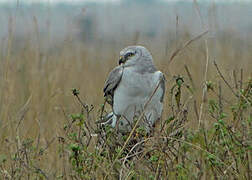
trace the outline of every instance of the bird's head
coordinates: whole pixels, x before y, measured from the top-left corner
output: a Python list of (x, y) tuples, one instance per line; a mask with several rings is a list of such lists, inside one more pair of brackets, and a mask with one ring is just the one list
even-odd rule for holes
[(129, 46), (120, 51), (119, 65), (131, 65), (136, 64), (141, 61), (151, 61), (152, 63), (152, 57), (150, 53), (145, 47), (141, 46)]

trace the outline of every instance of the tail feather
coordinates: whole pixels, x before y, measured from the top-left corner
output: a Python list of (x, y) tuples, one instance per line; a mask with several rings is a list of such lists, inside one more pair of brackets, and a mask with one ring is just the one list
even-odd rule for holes
[(112, 118), (114, 114), (112, 113), (114, 112), (112, 112), (108, 113), (103, 119), (103, 123), (102, 121), (101, 125), (111, 125), (112, 121)]

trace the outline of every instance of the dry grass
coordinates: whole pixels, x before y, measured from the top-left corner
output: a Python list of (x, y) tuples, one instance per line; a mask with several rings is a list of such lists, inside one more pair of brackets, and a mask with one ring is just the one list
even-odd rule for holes
[[(225, 123), (230, 127), (237, 121), (243, 121), (235, 119), (230, 106), (237, 101), (237, 97), (233, 95), (233, 90), (240, 97), (239, 91), (247, 87), (252, 67), (251, 59), (252, 55), (251, 42), (242, 43), (235, 38), (236, 35), (227, 37), (218, 36), (215, 40), (208, 39), (209, 54), (206, 54), (205, 43), (201, 38), (182, 50), (176, 57), (172, 57), (173, 61), (169, 62), (172, 52), (176, 51), (176, 41), (169, 41), (168, 53), (166, 53), (166, 41), (160, 41), (166, 37), (151, 37), (135, 35), (118, 44), (103, 42), (82, 43), (73, 41), (67, 36), (63, 44), (45, 51), (41, 51), (39, 36), (35, 18), (34, 22), (34, 33), (25, 40), (18, 42), (23, 45), (16, 50), (13, 19), (10, 19), (7, 42), (1, 44), (0, 65), (0, 145), (0, 177), (12, 179), (20, 161), (15, 160), (15, 155), (20, 157), (24, 154), (23, 163), (28, 165), (29, 160), (33, 162), (31, 166), (20, 173), (20, 177), (24, 179), (35, 177), (28, 169), (32, 167), (41, 173), (42, 177), (54, 178), (60, 175), (69, 179), (72, 172), (69, 158), (70, 150), (65, 147), (65, 153), (60, 153), (61, 143), (59, 137), (67, 137), (63, 127), (71, 121), (70, 114), (79, 113), (82, 109), (72, 94), (71, 89), (75, 88), (79, 89), (81, 98), (85, 103), (94, 105), (94, 109), (90, 114), (91, 126), (95, 126), (93, 122), (99, 119), (99, 112), (103, 99), (102, 88), (108, 72), (117, 64), (117, 54), (124, 46), (137, 43), (144, 45), (152, 52), (157, 67), (167, 75), (167, 82), (163, 118), (163, 122), (172, 116), (177, 117), (179, 113), (188, 112), (186, 120), (182, 127), (196, 132), (199, 122), (200, 105), (204, 100), (205, 105), (202, 111), (201, 119), (204, 123), (206, 128), (211, 128), (216, 121), (208, 110), (208, 103), (210, 99), (220, 100), (222, 105), (221, 111), (226, 113)], [(198, 167), (202, 172), (201, 178), (205, 178), (212, 173), (215, 178), (222, 175), (227, 178), (235, 175), (239, 178), (243, 179), (250, 176), (247, 172), (251, 170), (251, 152), (244, 166), (240, 165), (241, 170), (237, 172), (230, 167), (225, 167), (221, 169), (232, 169), (233, 173), (222, 172), (218, 169), (206, 172), (207, 165), (200, 161), (204, 167)], [(185, 85), (180, 90), (176, 89), (181, 97), (179, 103), (182, 105), (178, 108), (174, 97), (171, 97), (171, 89), (176, 83), (174, 76), (182, 75)], [(196, 151), (202, 152), (206, 151), (215, 154), (208, 147), (197, 143), (189, 142), (189, 146)], [(180, 32), (179, 42), (183, 42), (181, 45), (193, 38), (186, 32)], [(26, 152), (20, 152), (25, 143), (29, 143), (28, 139), (33, 140), (32, 144), (33, 148)], [(218, 72), (213, 60), (215, 60), (226, 81), (231, 87), (227, 86)], [(244, 119), (251, 118), (251, 106), (243, 115)], [(209, 63), (206, 77), (205, 74), (206, 56), (209, 56)], [(207, 86), (206, 96), (202, 99), (202, 87)], [(251, 144), (251, 134), (247, 133), (247, 139)], [(114, 176), (107, 172), (105, 176), (109, 179)], [(156, 171), (154, 178), (160, 177), (160, 172)], [(186, 141), (186, 138), (177, 140), (182, 142)], [(191, 88), (192, 92), (188, 91), (187, 85)], [(251, 100), (245, 98), (244, 103)], [(172, 141), (178, 137), (170, 137)], [(163, 136), (153, 136), (158, 139)], [(106, 166), (99, 168), (107, 170)], [(171, 177), (180, 177), (178, 174)], [(152, 140), (150, 136), (146, 141)], [(246, 127), (251, 133), (251, 128)], [(93, 139), (90, 146), (94, 145)], [(175, 161), (180, 161), (180, 157)], [(233, 166), (231, 163), (226, 165)], [(247, 165), (250, 169), (246, 170)], [(159, 126), (155, 129), (158, 131)]]

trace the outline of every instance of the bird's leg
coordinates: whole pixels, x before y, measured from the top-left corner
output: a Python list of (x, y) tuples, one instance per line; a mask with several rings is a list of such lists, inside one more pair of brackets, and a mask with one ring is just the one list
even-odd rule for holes
[(120, 117), (121, 116), (117, 115), (114, 114), (111, 126), (114, 128), (116, 127), (120, 119)]

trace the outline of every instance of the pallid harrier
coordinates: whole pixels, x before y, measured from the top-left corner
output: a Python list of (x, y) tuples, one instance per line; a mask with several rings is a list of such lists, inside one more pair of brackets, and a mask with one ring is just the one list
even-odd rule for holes
[(143, 121), (139, 124), (143, 126), (148, 133), (150, 131), (154, 124), (161, 116), (163, 108), (163, 102), (165, 90), (165, 79), (163, 73), (157, 70), (153, 63), (152, 57), (149, 51), (145, 47), (141, 46), (128, 46), (120, 52), (119, 66), (115, 67), (110, 73), (105, 83), (104, 90), (104, 95), (107, 101), (112, 107), (113, 111), (106, 116), (107, 121), (103, 124), (111, 124), (112, 127), (114, 127), (118, 124), (119, 131), (124, 132), (130, 131), (132, 128), (134, 120), (143, 112), (144, 106), (148, 100), (149, 102), (144, 111), (144, 116)]

